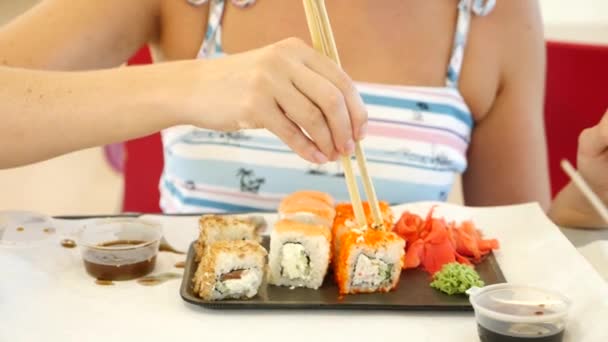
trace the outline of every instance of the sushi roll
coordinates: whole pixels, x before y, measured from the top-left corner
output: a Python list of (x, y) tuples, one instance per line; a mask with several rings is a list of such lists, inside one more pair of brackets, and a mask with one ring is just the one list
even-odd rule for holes
[[(405, 255), (405, 241), (396, 234), (387, 230), (383, 227), (376, 229), (371, 229), (371, 216), (368, 204), (364, 203), (365, 213), (369, 224), (361, 228), (355, 224), (354, 214), (350, 205), (342, 205), (337, 208), (337, 214), (332, 231), (334, 259), (333, 258), (334, 275), (340, 294), (348, 294), (382, 292), (389, 292), (397, 286), (400, 277)], [(393, 214), (388, 204), (384, 203), (381, 207), (385, 227), (391, 230)]]
[[(332, 228), (333, 252), (334, 257), (338, 255), (339, 243), (341, 240), (340, 236), (344, 233), (355, 227), (355, 216), (352, 204), (348, 203), (341, 203), (336, 206), (336, 213)], [(388, 203), (380, 200), (379, 205), (383, 221), (384, 227), (377, 227), (381, 229), (391, 231), (392, 229), (394, 215)], [(368, 202), (362, 202), (367, 223), (367, 227), (372, 227), (374, 223), (371, 212), (371, 208)]]
[(213, 243), (205, 248), (204, 256), (199, 264), (193, 280), (193, 289), (195, 294), (206, 300), (215, 300), (249, 298), (255, 297), (264, 279), (267, 252), (258, 242), (247, 240), (249, 241), (222, 241)]
[(404, 260), (404, 253), (405, 241), (392, 232), (364, 228), (362, 229), (350, 229), (341, 236), (339, 252), (334, 263), (334, 271), (340, 294), (347, 294), (381, 292), (389, 292), (397, 286)]
[(221, 241), (248, 240), (252, 240), (259, 241), (259, 237), (257, 233), (257, 227), (255, 222), (249, 219), (229, 216), (211, 215), (203, 215), (199, 221), (199, 236), (197, 242), (195, 243), (196, 261), (200, 261), (204, 253), (205, 247), (216, 242)]
[(286, 220), (282, 220), (276, 223), (271, 234), (269, 261), (269, 283), (278, 286), (303, 287), (318, 289), (322, 284), (326, 274), (330, 258), (331, 233), (328, 227), (321, 225), (315, 225)]
[(279, 218), (282, 219), (312, 224), (320, 224), (331, 228), (335, 215), (334, 200), (330, 195), (322, 192), (314, 191), (299, 191), (289, 195), (282, 200), (279, 206)]

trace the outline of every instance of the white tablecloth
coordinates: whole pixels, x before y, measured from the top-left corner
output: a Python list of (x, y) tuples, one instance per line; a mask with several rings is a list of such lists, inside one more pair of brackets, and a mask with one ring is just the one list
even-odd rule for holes
[[(186, 303), (179, 296), (180, 280), (174, 280), (159, 286), (143, 287), (134, 282), (123, 282), (113, 286), (99, 286), (84, 272), (78, 250), (59, 247), (58, 240), (78, 228), (83, 222), (57, 220), (56, 224), (58, 231), (57, 241), (35, 250), (0, 249), (0, 341), (230, 341), (239, 338), (254, 341), (375, 341), (379, 340), (410, 341), (477, 341), (476, 324), (472, 313), (412, 312), (278, 311), (220, 311), (203, 309)], [(508, 282), (536, 285), (560, 291), (572, 299), (573, 305), (565, 340), (573, 342), (595, 342), (608, 341), (608, 329), (604, 321), (608, 316), (608, 287), (600, 276), (559, 230), (544, 215), (537, 206), (531, 205), (479, 209), (442, 205), (436, 213), (457, 220), (472, 218), (486, 235), (500, 239), (501, 249), (495, 254)], [(197, 235), (196, 217), (155, 217), (164, 223), (165, 236), (175, 247), (184, 249)], [(159, 257), (156, 272), (181, 272), (172, 265), (185, 257), (162, 252)], [(431, 207), (428, 203), (398, 207), (397, 213), (406, 208), (423, 214)]]

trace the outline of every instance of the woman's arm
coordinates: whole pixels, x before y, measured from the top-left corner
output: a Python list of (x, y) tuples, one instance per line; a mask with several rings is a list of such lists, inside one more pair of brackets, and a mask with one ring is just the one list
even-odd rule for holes
[[(608, 205), (608, 113), (607, 111), (599, 124), (582, 132), (579, 138), (577, 165), (578, 169), (582, 176), (605, 204)], [(573, 183), (569, 183), (556, 197), (549, 213), (550, 217), (558, 224), (563, 226), (587, 228), (608, 228), (608, 223), (601, 218), (580, 191)]]
[(185, 121), (183, 116), (175, 115), (183, 113), (168, 105), (177, 99), (169, 92), (164, 90), (162, 85), (172, 77), (172, 68), (167, 66), (159, 67), (154, 66), (145, 68), (123, 68), (92, 72), (52, 72), (0, 67), (0, 169), (12, 167), (47, 159), (58, 155), (80, 149), (142, 136)]
[(353, 83), (337, 65), (297, 39), (288, 39), (263, 48), (218, 59), (185, 61), (145, 66), (85, 72), (34, 71), (0, 66), (0, 168), (12, 167), (41, 160), (86, 147), (134, 138), (174, 125), (187, 124), (210, 129), (228, 131), (243, 129), (267, 129), (275, 134), (299, 155), (312, 162), (323, 163), (354, 151), (353, 139), (361, 139), (367, 116), (361, 99)]
[(143, 45), (158, 38), (160, 10), (160, 0), (114, 0), (92, 1), (57, 0), (45, 0), (36, 6), (0, 29), (0, 66), (8, 66), (54, 70), (78, 70), (106, 68), (121, 65)]
[(538, 202), (547, 210), (550, 202), (550, 192), (543, 115), (545, 59), (545, 50), (540, 13), (537, 1), (517, 0), (502, 3), (497, 21), (503, 32), (495, 38), (500, 40), (501, 71), (499, 87), (495, 100), (488, 114), (475, 125), (469, 153), (469, 167), (463, 178), (464, 194), (466, 204), (475, 206), (492, 205), (502, 205), (525, 202)]
[(92, 1), (48, 0), (0, 30), (0, 153), (0, 168), (20, 165), (48, 158), (78, 149), (132, 138), (180, 123), (224, 131), (248, 128), (264, 128), (274, 133), (299, 155), (312, 162), (323, 163), (354, 151), (354, 140), (362, 139), (367, 113), (351, 79), (334, 63), (297, 39), (289, 39), (255, 50), (216, 60), (177, 62), (154, 66), (81, 73), (37, 72), (1, 66), (58, 70), (96, 69), (120, 65), (141, 45), (153, 38), (158, 30), (159, 0), (118, 0)]

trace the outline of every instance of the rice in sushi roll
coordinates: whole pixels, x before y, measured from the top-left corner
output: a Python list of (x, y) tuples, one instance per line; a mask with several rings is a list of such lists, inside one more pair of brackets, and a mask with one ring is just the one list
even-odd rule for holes
[(330, 258), (331, 233), (328, 227), (321, 225), (315, 225), (286, 220), (282, 220), (276, 223), (271, 234), (269, 261), (269, 283), (274, 285), (296, 287), (305, 287), (317, 290), (322, 284), (326, 274)]
[(219, 300), (228, 299), (251, 298), (256, 295), (264, 279), (267, 251), (256, 241), (219, 241), (206, 247), (202, 260), (199, 264), (193, 280), (193, 292), (205, 300)]
[(199, 221), (199, 237), (195, 245), (196, 257), (196, 261), (200, 261), (204, 253), (205, 247), (220, 241), (252, 240), (259, 241), (259, 237), (256, 231), (256, 223), (250, 219), (216, 215), (203, 215)]

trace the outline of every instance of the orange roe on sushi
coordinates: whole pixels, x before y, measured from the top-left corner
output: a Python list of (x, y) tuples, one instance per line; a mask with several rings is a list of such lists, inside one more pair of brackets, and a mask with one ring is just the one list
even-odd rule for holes
[[(354, 270), (348, 262), (353, 260), (353, 251), (364, 249), (369, 251), (378, 250), (385, 248), (391, 244), (398, 242), (403, 246), (403, 239), (389, 229), (393, 226), (393, 214), (388, 202), (379, 202), (385, 229), (372, 229), (373, 220), (369, 203), (364, 202), (363, 207), (367, 222), (367, 226), (363, 227), (357, 227), (355, 220), (353, 206), (349, 203), (341, 203), (336, 206), (336, 215), (332, 229), (334, 248), (334, 258), (332, 262), (334, 269), (334, 277), (339, 289), (341, 295), (348, 294), (376, 292), (386, 292), (390, 291), (396, 287), (399, 279), (399, 277), (389, 285), (381, 286), (377, 288), (356, 288), (348, 285), (354, 276)], [(395, 262), (397, 269), (401, 269), (405, 258), (404, 257), (404, 252)]]

